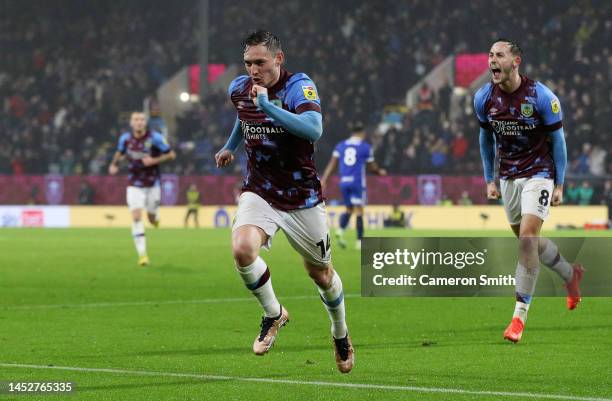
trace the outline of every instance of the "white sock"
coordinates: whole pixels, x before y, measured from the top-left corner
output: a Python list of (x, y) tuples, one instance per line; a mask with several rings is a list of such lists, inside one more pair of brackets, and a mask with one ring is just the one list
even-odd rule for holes
[(513, 314), (513, 318), (517, 317), (521, 319), (524, 324), (526, 321), (529, 308), (530, 304), (517, 301), (515, 305), (515, 309)]
[(270, 317), (276, 317), (280, 315), (281, 311), (281, 306), (273, 290), (270, 272), (266, 264), (259, 255), (252, 264), (245, 267), (237, 266), (237, 269), (246, 286), (255, 296), (264, 310), (265, 316)]
[(545, 243), (544, 251), (540, 255), (540, 262), (557, 273), (567, 282), (568, 282), (572, 279), (573, 269), (571, 265), (560, 253), (555, 243), (546, 238), (542, 238), (539, 240)]
[(146, 240), (145, 233), (144, 224), (141, 219), (140, 221), (134, 221), (132, 224), (132, 234), (137, 252), (140, 257), (146, 255)]
[(528, 309), (534, 293), (539, 272), (539, 266), (532, 268), (528, 268), (524, 266), (519, 262), (517, 266), (515, 277), (516, 281), (516, 302), (513, 317), (519, 317), (525, 324), (527, 317)]
[(342, 282), (338, 274), (334, 271), (330, 287), (326, 289), (317, 286), (319, 292), (329, 316), (331, 323), (331, 331), (334, 338), (339, 339), (346, 337), (347, 333), (347, 327), (345, 319), (345, 308)]

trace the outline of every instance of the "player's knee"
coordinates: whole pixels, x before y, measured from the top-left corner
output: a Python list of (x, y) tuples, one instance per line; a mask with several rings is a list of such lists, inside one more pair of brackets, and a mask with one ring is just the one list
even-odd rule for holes
[(520, 252), (524, 254), (534, 252), (538, 252), (539, 242), (539, 238), (535, 235), (528, 232), (526, 233), (521, 232), (519, 239), (519, 248)]
[(254, 262), (258, 255), (259, 251), (259, 247), (255, 242), (244, 236), (237, 236), (233, 241), (233, 255), (234, 259), (239, 267), (249, 266)]
[(328, 288), (331, 284), (331, 280), (333, 276), (333, 271), (330, 265), (320, 266), (308, 265), (307, 267), (308, 273), (312, 280), (320, 287), (324, 288)]
[(141, 211), (139, 210), (136, 210), (132, 211), (132, 218), (134, 222), (140, 222), (141, 220)]

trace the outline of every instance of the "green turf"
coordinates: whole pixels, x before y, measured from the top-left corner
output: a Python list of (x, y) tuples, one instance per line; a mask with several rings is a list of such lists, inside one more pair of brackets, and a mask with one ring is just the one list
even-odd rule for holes
[[(151, 266), (139, 269), (128, 229), (72, 229), (66, 230), (0, 229), (0, 363), (12, 363), (258, 378), (461, 389), (465, 390), (521, 392), (612, 398), (612, 301), (608, 298), (586, 298), (577, 311), (567, 312), (562, 298), (535, 298), (523, 341), (515, 346), (500, 339), (515, 304), (511, 298), (358, 298), (359, 274), (359, 252), (334, 248), (333, 261), (344, 282), (349, 326), (356, 350), (356, 367), (350, 375), (341, 375), (335, 370), (327, 317), (312, 283), (304, 272), (299, 259), (281, 233), (275, 238), (272, 252), (262, 254), (270, 266), (275, 290), (293, 317), (270, 354), (263, 357), (252, 356), (250, 348), (258, 329), (260, 310), (233, 269), (228, 230), (147, 230)], [(371, 399), (432, 400), (498, 400), (531, 399), (524, 396), (502, 397), (497, 395), (453, 394), (365, 388), (339, 388), (301, 384), (267, 383), (198, 378), (0, 367), (0, 381), (75, 381), (77, 390), (72, 396), (0, 396), (0, 399), (139, 400), (352, 400)], [(413, 232), (409, 235), (472, 236), (508, 235), (504, 232)], [(369, 235), (406, 235), (407, 231), (369, 232)], [(594, 233), (573, 231), (554, 235), (590, 235)]]

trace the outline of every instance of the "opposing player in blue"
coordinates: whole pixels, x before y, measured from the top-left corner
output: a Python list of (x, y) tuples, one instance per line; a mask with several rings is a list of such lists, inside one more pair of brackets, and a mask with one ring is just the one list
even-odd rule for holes
[(114, 175), (119, 171), (118, 162), (125, 158), (129, 161), (129, 184), (126, 191), (127, 204), (131, 212), (133, 221), (132, 228), (132, 234), (135, 246), (139, 257), (138, 264), (144, 267), (150, 263), (147, 254), (144, 224), (142, 220), (142, 210), (146, 209), (150, 223), (157, 227), (159, 223), (158, 213), (160, 202), (160, 164), (175, 159), (176, 155), (166, 140), (160, 133), (147, 129), (147, 120), (144, 112), (132, 112), (130, 119), (130, 131), (124, 133), (120, 136), (118, 146), (109, 167), (109, 174)]
[[(568, 263), (553, 242), (540, 236), (541, 227), (549, 212), (550, 206), (560, 205), (563, 200), (563, 188), (567, 155), (563, 129), (561, 105), (556, 95), (544, 84), (519, 74), (519, 69), (522, 59), (522, 51), (516, 43), (506, 39), (499, 39), (491, 47), (488, 59), (492, 80), (476, 92), (474, 100), (474, 108), (480, 124), (479, 139), (488, 199), (502, 198), (507, 218), (514, 233), (519, 239), (519, 256), (516, 271), (516, 303), (512, 320), (504, 333), (504, 338), (515, 343), (521, 339), (528, 312), (535, 288), (541, 262), (563, 278), (567, 292), (567, 306), (570, 310), (575, 309), (581, 300), (579, 285), (584, 270), (581, 265)], [(495, 183), (494, 164), (497, 149), (501, 192)]]
[(356, 249), (360, 249), (364, 232), (363, 215), (367, 197), (366, 182), (366, 166), (370, 172), (380, 175), (386, 175), (385, 169), (379, 167), (374, 160), (372, 149), (365, 139), (366, 134), (363, 124), (355, 123), (352, 130), (352, 135), (347, 139), (337, 144), (321, 179), (322, 185), (324, 188), (330, 176), (339, 166), (340, 186), (346, 210), (339, 218), (339, 227), (336, 231), (336, 235), (339, 245), (345, 249), (346, 241), (344, 237), (344, 231), (349, 223), (351, 215), (355, 212), (357, 234)]
[(354, 364), (354, 351), (346, 323), (343, 287), (340, 277), (332, 267), (330, 242), (326, 211), (320, 184), (313, 161), (314, 144), (323, 134), (321, 104), (315, 84), (306, 74), (289, 72), (283, 68), (284, 58), (280, 40), (268, 31), (256, 31), (245, 37), (243, 60), (248, 75), (238, 76), (229, 86), (229, 95), (237, 111), (237, 119), (228, 142), (215, 156), (218, 167), (228, 166), (234, 159), (234, 152), (243, 140), (248, 158), (248, 173), (245, 178), (232, 231), (232, 249), (236, 267), (245, 285), (258, 300), (264, 312), (259, 333), (252, 344), (255, 355), (263, 355), (270, 351), (281, 329), (289, 319), (289, 313), (276, 297), (272, 284), (270, 269), (259, 253), (262, 247), (269, 249), (274, 236), (279, 229), (283, 231), (292, 247), (302, 256), (304, 266), (315, 283), (330, 320), (337, 368), (343, 373), (350, 372)]

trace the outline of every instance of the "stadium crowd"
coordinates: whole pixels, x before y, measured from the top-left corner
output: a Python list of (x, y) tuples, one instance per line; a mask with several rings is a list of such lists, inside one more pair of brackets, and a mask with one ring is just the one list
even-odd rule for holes
[[(336, 142), (347, 136), (352, 121), (359, 120), (367, 123), (379, 163), (392, 174), (444, 173), (461, 174), (482, 174), (477, 142), (478, 128), (468, 96), (459, 118), (450, 120), (449, 101), (453, 88), (448, 85), (436, 93), (423, 86), (418, 107), (403, 114), (401, 126), (377, 135), (376, 128), (385, 106), (403, 103), (406, 91), (449, 54), (486, 52), (494, 39), (506, 35), (521, 44), (524, 51), (523, 73), (548, 84), (562, 100), (568, 147), (570, 187), (584, 188), (583, 178), (604, 177), (612, 173), (609, 118), (612, 102), (612, 3), (596, 1), (544, 0), (536, 3), (480, 0), (450, 6), (442, 0), (364, 1), (259, 2), (256, 8), (275, 11), (258, 15), (256, 27), (252, 21), (253, 4), (246, 0), (210, 3), (210, 63), (241, 64), (240, 38), (249, 28), (264, 27), (281, 37), (289, 70), (307, 72), (316, 83), (323, 102), (325, 134), (318, 143), (317, 162), (320, 167), (327, 161)], [(4, 142), (0, 150), (0, 174), (104, 174), (120, 131), (125, 128), (125, 112), (142, 108), (142, 100), (183, 66), (197, 62), (197, 4), (194, 0), (171, 3), (159, 0), (118, 3), (64, 0), (65, 8), (42, 2), (7, 2), (8, 12), (0, 14), (0, 47), (6, 50), (0, 60), (0, 131)], [(178, 161), (164, 168), (180, 174), (220, 174), (213, 166), (212, 154), (224, 143), (236, 115), (223, 90), (211, 94), (178, 119), (177, 129), (170, 138), (180, 151)], [(603, 182), (586, 180), (586, 186), (603, 186)], [(598, 197), (591, 195), (589, 202), (596, 202)], [(245, 28), (228, 30), (228, 25)]]

